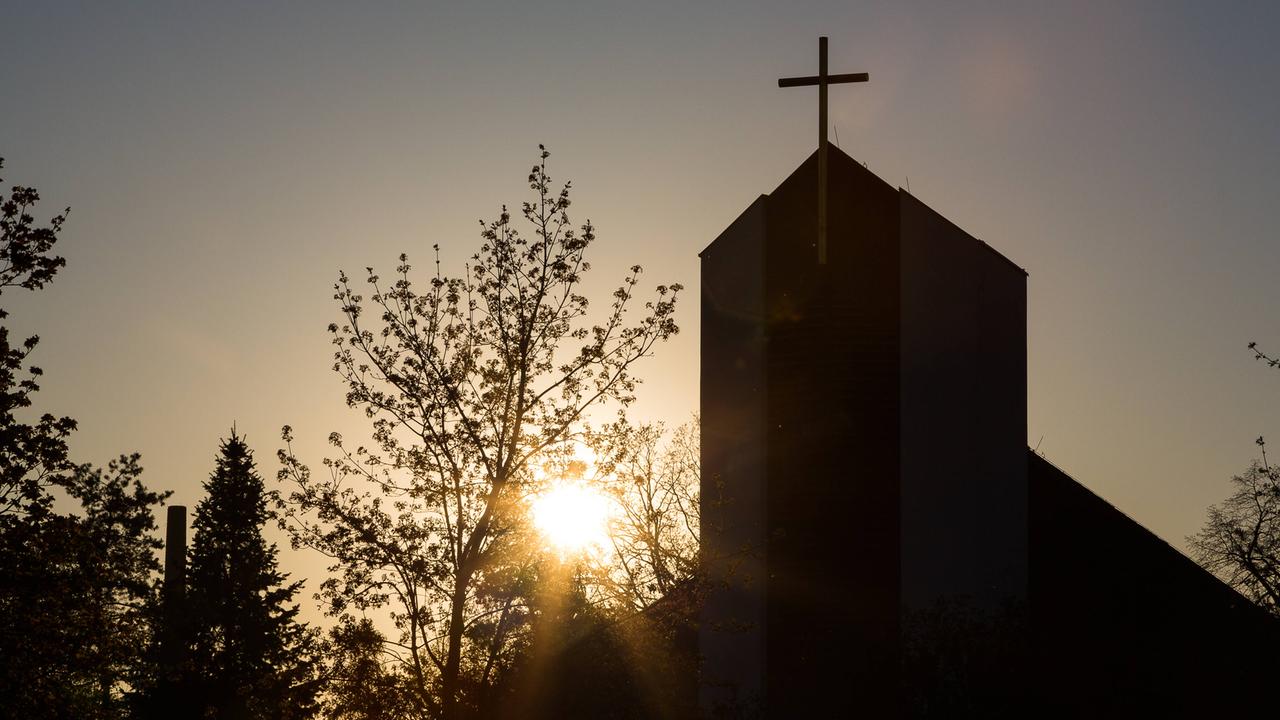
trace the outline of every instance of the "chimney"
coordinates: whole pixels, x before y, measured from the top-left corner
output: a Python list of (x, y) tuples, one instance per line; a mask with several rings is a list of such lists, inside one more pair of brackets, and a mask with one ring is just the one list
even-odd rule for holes
[(186, 552), (186, 506), (169, 506), (168, 511), (166, 528), (164, 594), (166, 605), (176, 602), (181, 603), (185, 596)]
[[(186, 637), (186, 508), (182, 506), (169, 506), (167, 515), (164, 576), (162, 592), (162, 631), (159, 638), (162, 689), (160, 703), (162, 707), (178, 702), (173, 688), (183, 660)], [(164, 717), (173, 717), (182, 714), (166, 712)]]

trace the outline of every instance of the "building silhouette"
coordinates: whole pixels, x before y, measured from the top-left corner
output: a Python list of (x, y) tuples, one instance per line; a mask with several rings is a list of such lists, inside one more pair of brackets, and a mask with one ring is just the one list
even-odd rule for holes
[(817, 253), (817, 151), (769, 194), (760, 196), (702, 252), (701, 418), (702, 422), (702, 546), (708, 591), (698, 619), (702, 710), (722, 716), (829, 717), (833, 711), (870, 717), (1181, 717), (1227, 714), (1251, 708), (1280, 668), (1277, 623), (1254, 605), (1026, 448), (1026, 273), (1003, 255), (964, 232), (906, 191), (891, 187), (837, 148), (827, 150), (828, 239), (825, 263)]

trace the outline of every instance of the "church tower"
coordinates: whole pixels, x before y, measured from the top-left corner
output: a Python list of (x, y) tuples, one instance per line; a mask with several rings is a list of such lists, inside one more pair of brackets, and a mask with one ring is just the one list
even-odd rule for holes
[[(820, 717), (838, 700), (869, 717), (895, 716), (910, 700), (911, 658), (931, 643), (927, 618), (947, 613), (996, 618), (1008, 628), (1027, 596), (1026, 272), (904, 191), (893, 188), (837, 148), (826, 149), (826, 248), (818, 248), (819, 150), (769, 194), (760, 196), (701, 253), (702, 549), (710, 590), (701, 620), (702, 704), (708, 709), (769, 716)], [(1017, 639), (992, 652), (1016, 653)]]

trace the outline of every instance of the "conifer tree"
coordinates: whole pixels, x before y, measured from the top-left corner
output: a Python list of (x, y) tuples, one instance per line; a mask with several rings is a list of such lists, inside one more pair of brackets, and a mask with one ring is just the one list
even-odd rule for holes
[(298, 718), (314, 716), (317, 688), (314, 632), (297, 620), (298, 608), (293, 599), (303, 583), (288, 583), (288, 576), (277, 568), (277, 547), (263, 538), (261, 529), (271, 516), (262, 480), (256, 471), (251, 450), (233, 428), (230, 439), (222, 441), (214, 472), (204, 486), (208, 496), (197, 505), (193, 524), (194, 535), (189, 564), (188, 596), (192, 637), (191, 663), (202, 717), (223, 719)]

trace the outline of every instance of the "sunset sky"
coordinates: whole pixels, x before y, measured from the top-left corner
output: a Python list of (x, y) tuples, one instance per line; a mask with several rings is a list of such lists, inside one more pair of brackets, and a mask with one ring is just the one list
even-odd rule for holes
[(1280, 247), (1274, 221), (1280, 189), (1279, 5), (1060, 3), (668, 3), (357, 4), (40, 2), (0, 9), (0, 147), (6, 183), (33, 185), (43, 192), (42, 220), (69, 204), (73, 210), (58, 247), (69, 264), (46, 291), (4, 297), (16, 331), (41, 334), (36, 361), (47, 372), (37, 406), (81, 421), (72, 446), (80, 461), (104, 462), (120, 452), (141, 451), (149, 485), (175, 491), (174, 503), (196, 504), (220, 439), (234, 422), (255, 449), (263, 477), (274, 478), (280, 425), (293, 425), (300, 457), (318, 466), (331, 429), (357, 436), (368, 424), (345, 406), (325, 326), (338, 318), (331, 287), (339, 269), (391, 268), (402, 250), (425, 272), (434, 242), (454, 270), (478, 247), (478, 220), (522, 201), (539, 142), (549, 146), (552, 177), (575, 182), (574, 219), (598, 226), (591, 286), (597, 306), (633, 262), (645, 266), (643, 286), (683, 282), (682, 333), (648, 364), (635, 418), (681, 422), (697, 409), (698, 253), (758, 194), (772, 190), (815, 146), (816, 91), (776, 88), (777, 77), (815, 73), (817, 36), (830, 36), (831, 72), (870, 72), (871, 83), (832, 88), (830, 117), (841, 148), (1029, 270), (1029, 442), (1078, 480), (1179, 548), (1254, 455), (1257, 435), (1280, 435), (1280, 373), (1252, 360), (1248, 340), (1280, 353)]

